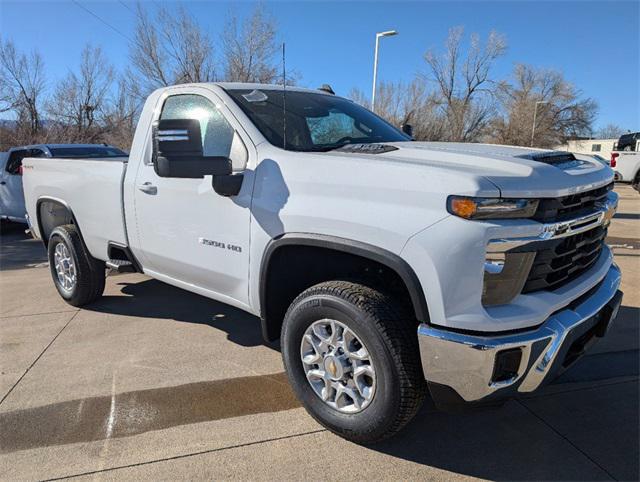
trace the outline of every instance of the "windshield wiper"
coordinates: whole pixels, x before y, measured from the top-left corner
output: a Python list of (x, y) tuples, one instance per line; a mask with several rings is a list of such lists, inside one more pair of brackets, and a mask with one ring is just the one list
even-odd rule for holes
[(294, 149), (290, 149), (299, 152), (326, 152), (341, 148), (351, 143), (343, 143), (338, 145), (316, 146), (312, 146)]
[(357, 152), (357, 151), (369, 153), (375, 153), (386, 152), (399, 149), (397, 147), (391, 146), (383, 143), (392, 141), (383, 141), (375, 139), (367, 141), (360, 140), (356, 142), (348, 141), (337, 144), (311, 146), (298, 149), (302, 152), (327, 152), (345, 148), (352, 152)]
[(342, 148), (343, 147), (347, 145), (354, 144), (351, 142), (346, 142), (339, 144), (326, 146), (318, 147), (317, 149), (321, 152), (327, 152)]

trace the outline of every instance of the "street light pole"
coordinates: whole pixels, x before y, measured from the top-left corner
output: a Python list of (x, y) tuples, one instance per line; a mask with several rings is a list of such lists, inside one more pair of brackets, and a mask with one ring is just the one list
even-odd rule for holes
[(376, 33), (376, 37), (374, 58), (373, 79), (372, 93), (371, 102), (371, 110), (375, 112), (375, 95), (376, 91), (377, 71), (378, 60), (379, 40), (382, 37), (398, 35), (398, 32), (394, 30), (389, 31), (381, 32)]
[(534, 115), (532, 128), (531, 141), (530, 146), (533, 147), (535, 131), (536, 127), (537, 109), (539, 104), (548, 104), (548, 102), (546, 101), (536, 101), (534, 111)]

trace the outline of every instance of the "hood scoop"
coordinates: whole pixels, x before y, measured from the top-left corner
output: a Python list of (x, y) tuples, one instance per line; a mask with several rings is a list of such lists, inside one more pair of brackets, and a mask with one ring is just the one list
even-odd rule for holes
[(577, 159), (572, 153), (559, 151), (546, 151), (548, 152), (536, 153), (531, 153), (519, 156), (519, 157), (551, 165), (559, 169), (563, 170), (578, 169), (586, 167), (591, 167), (589, 162)]
[(361, 143), (359, 144), (348, 144), (337, 149), (335, 151), (350, 153), (367, 154), (380, 154), (397, 150), (400, 148), (391, 145), (371, 143)]
[(568, 152), (550, 151), (539, 153), (532, 153), (524, 155), (519, 157), (527, 158), (535, 161), (553, 165), (566, 162), (575, 161), (576, 159), (572, 153)]

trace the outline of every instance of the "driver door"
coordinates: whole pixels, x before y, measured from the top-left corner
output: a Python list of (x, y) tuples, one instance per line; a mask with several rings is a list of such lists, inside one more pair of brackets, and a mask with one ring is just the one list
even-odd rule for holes
[(149, 131), (143, 162), (139, 163), (135, 184), (134, 196), (139, 248), (144, 261), (145, 271), (167, 281), (230, 303), (248, 304), (248, 287), (250, 215), (249, 209), (254, 174), (245, 168), (250, 153), (255, 156), (247, 147), (250, 141), (235, 119), (217, 96), (210, 90), (191, 88), (185, 89), (175, 88), (161, 102), (155, 119), (199, 119), (201, 128), (204, 156), (223, 156), (231, 158), (236, 172), (243, 171), (244, 179), (238, 196), (225, 197), (216, 193), (212, 186), (212, 176), (196, 179), (159, 177), (155, 170), (151, 159), (152, 139)]

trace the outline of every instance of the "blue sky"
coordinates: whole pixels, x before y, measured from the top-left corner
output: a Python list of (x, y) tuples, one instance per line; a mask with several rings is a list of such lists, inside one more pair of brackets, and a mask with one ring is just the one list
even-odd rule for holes
[[(427, 72), (422, 56), (429, 47), (441, 47), (450, 26), (463, 25), (467, 33), (476, 32), (484, 36), (493, 29), (505, 35), (509, 46), (507, 54), (496, 63), (493, 76), (500, 79), (509, 76), (514, 64), (520, 62), (559, 70), (587, 96), (596, 99), (600, 106), (595, 128), (611, 123), (633, 130), (640, 130), (640, 55), (640, 2), (590, 1), (533, 2), (513, 1), (438, 2), (264, 2), (278, 24), (280, 37), (287, 44), (287, 66), (302, 74), (300, 84), (312, 87), (330, 83), (338, 94), (346, 95), (353, 86), (370, 93), (375, 32), (396, 28), (401, 35), (382, 40), (378, 79), (410, 81), (416, 73)], [(116, 68), (124, 68), (129, 60), (127, 40), (71, 1), (16, 1), (0, 0), (0, 35), (5, 39), (11, 39), (23, 50), (38, 49), (44, 57), (51, 84), (77, 65), (80, 52), (87, 42), (101, 46)], [(223, 29), (227, 13), (233, 9), (240, 16), (246, 15), (255, 5), (250, 2), (184, 1), (184, 5), (214, 37)], [(76, 0), (129, 37), (133, 35), (135, 2)], [(180, 3), (149, 0), (144, 2), (150, 9), (161, 3), (175, 9)]]

